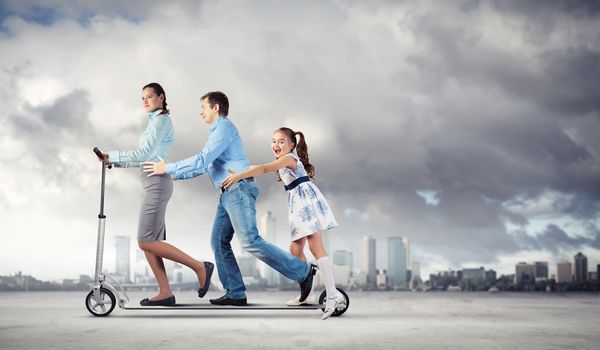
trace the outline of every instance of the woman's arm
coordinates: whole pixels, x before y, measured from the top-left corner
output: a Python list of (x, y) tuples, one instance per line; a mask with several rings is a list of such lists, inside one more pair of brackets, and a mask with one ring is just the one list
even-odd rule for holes
[(296, 166), (296, 160), (293, 158), (288, 156), (284, 156), (272, 162), (264, 164), (250, 166), (246, 171), (238, 173), (233, 172), (232, 170), (228, 170), (230, 174), (227, 178), (222, 181), (221, 186), (225, 188), (229, 188), (242, 179), (276, 171), (282, 168), (286, 167), (294, 169)]
[(158, 117), (158, 118), (150, 120), (144, 138), (137, 149), (122, 151), (114, 151), (108, 152), (109, 158), (107, 159), (118, 167), (139, 167), (141, 162), (148, 161), (149, 156), (155, 152), (159, 144), (164, 137), (172, 128), (169, 118), (164, 117)]

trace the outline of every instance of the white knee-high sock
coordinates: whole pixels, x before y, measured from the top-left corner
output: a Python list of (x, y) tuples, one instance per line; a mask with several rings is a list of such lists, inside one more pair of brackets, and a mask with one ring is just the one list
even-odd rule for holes
[(331, 297), (336, 296), (338, 292), (335, 286), (334, 276), (333, 271), (333, 266), (331, 260), (327, 255), (317, 260), (317, 263), (325, 281), (326, 291), (327, 297)]

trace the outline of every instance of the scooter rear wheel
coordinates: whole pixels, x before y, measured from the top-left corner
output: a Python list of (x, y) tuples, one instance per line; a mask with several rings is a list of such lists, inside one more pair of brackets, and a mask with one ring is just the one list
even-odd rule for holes
[(94, 299), (94, 292), (92, 291), (89, 292), (85, 300), (85, 304), (88, 311), (93, 315), (99, 317), (104, 317), (109, 315), (114, 309), (116, 305), (116, 299), (113, 293), (109, 290), (105, 288), (100, 288), (100, 293), (101, 301), (99, 302)]
[[(344, 296), (346, 303), (345, 307), (341, 309), (336, 309), (334, 312), (331, 316), (335, 316), (333, 317), (339, 316), (346, 312), (346, 311), (349, 307), (350, 302), (348, 296), (346, 292), (340, 288), (335, 288)], [(320, 296), (319, 299), (319, 304), (325, 305), (326, 297), (327, 297), (326, 291), (323, 291)], [(325, 309), (324, 307), (323, 307), (321, 309), (324, 313)]]

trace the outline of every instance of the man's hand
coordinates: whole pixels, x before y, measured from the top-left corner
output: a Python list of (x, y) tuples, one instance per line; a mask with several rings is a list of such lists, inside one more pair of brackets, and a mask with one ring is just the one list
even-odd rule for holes
[(147, 176), (149, 177), (155, 175), (161, 175), (166, 173), (166, 163), (164, 159), (159, 156), (158, 157), (160, 161), (161, 162), (144, 162), (143, 169), (144, 172), (149, 173)]
[(241, 180), (241, 178), (238, 173), (236, 173), (230, 169), (228, 169), (228, 171), (230, 175), (222, 181), (221, 186), (223, 188), (228, 189), (235, 184)]

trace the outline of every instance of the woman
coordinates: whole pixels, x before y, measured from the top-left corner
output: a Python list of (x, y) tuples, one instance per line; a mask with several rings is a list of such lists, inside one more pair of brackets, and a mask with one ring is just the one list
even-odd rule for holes
[[(194, 259), (177, 248), (165, 242), (166, 236), (165, 217), (166, 207), (173, 191), (172, 178), (168, 175), (153, 176), (149, 177), (141, 170), (140, 176), (144, 192), (138, 227), (138, 246), (143, 250), (159, 286), (159, 294), (151, 298), (146, 298), (140, 301), (141, 306), (154, 306), (159, 305), (166, 306), (175, 304), (175, 298), (169, 285), (163, 258), (175, 261), (192, 269), (197, 275), (200, 286), (197, 295), (201, 298), (207, 293), (214, 267), (212, 263), (199, 261)], [(158, 161), (160, 157), (167, 160), (167, 149), (173, 142), (173, 131), (164, 89), (157, 83), (151, 83), (143, 87), (142, 98), (144, 108), (148, 114), (148, 126), (140, 138), (138, 148), (125, 151), (112, 151), (104, 154), (104, 158), (117, 167), (139, 167), (144, 161)]]

